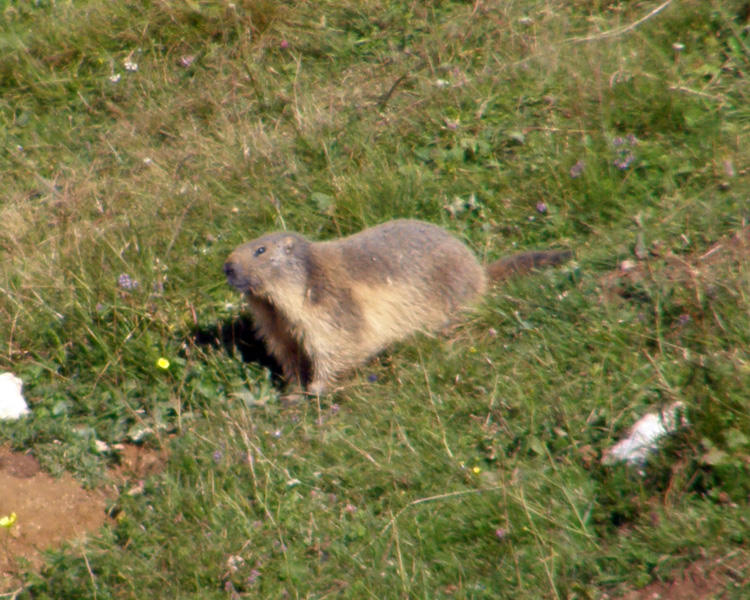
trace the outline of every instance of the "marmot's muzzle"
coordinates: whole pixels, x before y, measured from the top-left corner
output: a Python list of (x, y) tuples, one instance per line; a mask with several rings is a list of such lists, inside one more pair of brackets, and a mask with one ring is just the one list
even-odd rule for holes
[(223, 267), (224, 272), (230, 285), (241, 292), (246, 292), (250, 284), (249, 279), (241, 275), (240, 271), (231, 261), (227, 261)]

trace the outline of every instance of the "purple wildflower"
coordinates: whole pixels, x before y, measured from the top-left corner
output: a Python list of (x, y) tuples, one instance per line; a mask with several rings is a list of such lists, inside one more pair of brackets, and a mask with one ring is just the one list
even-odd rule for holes
[(139, 286), (139, 282), (132, 279), (129, 275), (125, 274), (121, 274), (118, 279), (118, 286), (126, 290), (131, 290), (135, 289)]
[(246, 583), (247, 585), (251, 585), (255, 584), (257, 580), (260, 576), (260, 571), (256, 570), (258, 569), (253, 569), (248, 577), (247, 576)]
[(625, 154), (620, 154), (614, 159), (613, 163), (618, 169), (623, 170), (627, 169), (635, 160), (635, 155), (630, 151)]
[(583, 160), (579, 160), (570, 170), (570, 174), (571, 178), (576, 178), (580, 177), (585, 167), (585, 163)]
[(638, 141), (636, 137), (632, 133), (623, 138), (618, 136), (613, 139), (612, 143), (615, 150), (615, 158), (613, 161), (614, 166), (621, 170), (624, 170), (631, 166), (636, 159), (636, 157), (632, 150), (637, 145)]
[(372, 374), (368, 375), (368, 380), (370, 383), (374, 383), (376, 382), (378, 378), (377, 374)]
[(222, 451), (217, 449), (213, 454), (213, 459), (215, 463), (219, 463), (223, 456)]
[(289, 46), (289, 42), (286, 40), (282, 40), (280, 43), (280, 48), (283, 49), (287, 49)]
[(536, 211), (540, 214), (546, 214), (547, 212), (547, 206), (545, 202), (541, 201), (538, 201), (536, 205)]

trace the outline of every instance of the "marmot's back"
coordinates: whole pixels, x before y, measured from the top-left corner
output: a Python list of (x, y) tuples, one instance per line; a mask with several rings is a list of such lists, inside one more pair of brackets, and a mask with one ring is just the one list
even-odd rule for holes
[(387, 285), (410, 288), (423, 300), (451, 312), (464, 306), (483, 293), (486, 286), (485, 272), (467, 246), (443, 229), (432, 224), (415, 220), (395, 220), (362, 231), (346, 238), (321, 244), (339, 260), (333, 261), (341, 266), (353, 283), (368, 285)]
[[(325, 267), (313, 269), (324, 277), (324, 284), (311, 277), (310, 310), (305, 316), (310, 318), (310, 326), (303, 328), (317, 332), (304, 338), (311, 347), (315, 347), (312, 354), (329, 354), (329, 360), (338, 364), (356, 365), (389, 345), (416, 331), (435, 331), (448, 325), (485, 290), (486, 274), (468, 248), (443, 229), (427, 223), (411, 220), (398, 220), (379, 225), (343, 239), (312, 244), (312, 262)], [(349, 318), (356, 313), (356, 320)]]

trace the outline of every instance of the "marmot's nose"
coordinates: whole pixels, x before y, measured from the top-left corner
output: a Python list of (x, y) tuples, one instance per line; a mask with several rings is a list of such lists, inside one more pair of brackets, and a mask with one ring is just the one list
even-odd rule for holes
[(235, 270), (233, 264), (230, 262), (226, 262), (223, 267), (224, 272), (226, 276), (228, 279), (232, 279), (235, 275)]

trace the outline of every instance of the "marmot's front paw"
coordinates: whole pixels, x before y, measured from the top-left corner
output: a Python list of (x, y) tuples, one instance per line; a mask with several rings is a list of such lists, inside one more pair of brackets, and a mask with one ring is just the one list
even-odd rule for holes
[(328, 381), (321, 379), (316, 379), (308, 385), (308, 391), (309, 393), (315, 396), (325, 396), (329, 388)]

